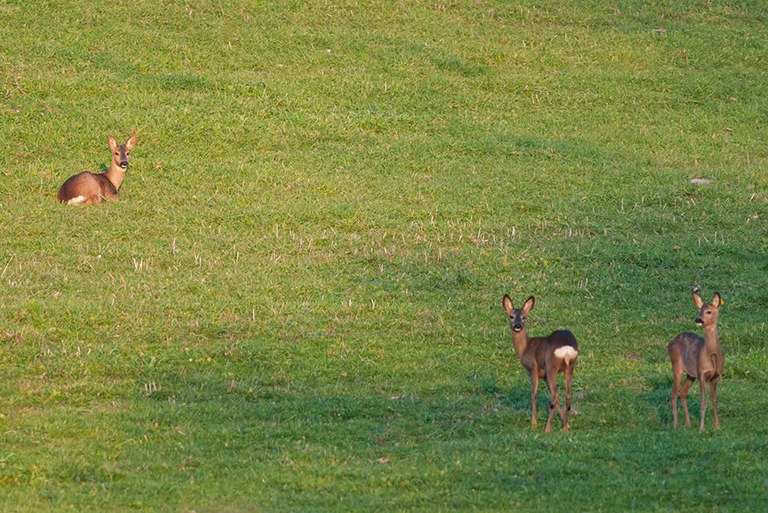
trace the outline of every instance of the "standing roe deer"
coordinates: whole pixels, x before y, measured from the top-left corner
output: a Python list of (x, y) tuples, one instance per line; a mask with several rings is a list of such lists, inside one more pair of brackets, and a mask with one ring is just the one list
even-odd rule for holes
[[(667, 350), (672, 363), (673, 383), (671, 402), (674, 429), (678, 429), (677, 404), (678, 392), (682, 403), (686, 427), (691, 426), (687, 405), (687, 395), (691, 386), (697, 378), (700, 382), (700, 420), (699, 431), (704, 431), (704, 425), (706, 402), (706, 385), (709, 384), (714, 415), (714, 426), (719, 429), (716, 388), (718, 382), (722, 376), (724, 360), (723, 350), (718, 340), (717, 328), (719, 307), (724, 303), (716, 291), (712, 303), (707, 305), (699, 295), (698, 286), (692, 293), (694, 302), (699, 311), (695, 323), (704, 328), (704, 338), (692, 333), (682, 333), (669, 342)], [(685, 375), (686, 381), (680, 385)]]
[[(562, 420), (564, 432), (569, 430), (568, 416), (571, 409), (571, 383), (576, 359), (578, 355), (578, 346), (575, 336), (568, 330), (553, 331), (549, 336), (529, 338), (526, 333), (525, 323), (526, 317), (534, 306), (535, 298), (531, 295), (519, 309), (514, 308), (511, 298), (505, 294), (503, 298), (503, 307), (508, 315), (512, 331), (514, 348), (531, 379), (532, 391), (532, 425), (537, 425), (536, 407), (538, 379), (546, 379), (550, 392), (550, 409), (545, 431), (549, 433), (554, 412), (556, 408)], [(560, 405), (557, 392), (557, 376), (560, 372), (564, 373), (566, 397), (564, 412)]]
[(108, 135), (108, 143), (113, 155), (109, 169), (105, 173), (96, 174), (89, 172), (85, 172), (69, 177), (60, 188), (57, 195), (58, 201), (70, 204), (98, 204), (104, 199), (112, 201), (118, 201), (118, 190), (124, 178), (130, 156), (130, 151), (136, 143), (136, 133), (134, 132), (125, 144), (119, 146), (113, 135)]

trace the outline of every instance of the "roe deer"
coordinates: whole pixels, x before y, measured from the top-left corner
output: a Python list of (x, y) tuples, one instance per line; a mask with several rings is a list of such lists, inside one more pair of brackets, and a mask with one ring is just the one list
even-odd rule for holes
[[(673, 383), (671, 402), (674, 429), (678, 429), (677, 404), (678, 392), (682, 403), (686, 427), (691, 426), (687, 405), (687, 395), (691, 386), (697, 378), (700, 382), (700, 420), (699, 431), (704, 431), (704, 425), (706, 402), (706, 385), (709, 384), (714, 415), (714, 426), (719, 429), (719, 420), (717, 412), (717, 403), (716, 386), (722, 376), (724, 359), (723, 351), (718, 339), (717, 328), (719, 308), (723, 303), (719, 293), (715, 293), (711, 304), (706, 304), (700, 296), (698, 286), (692, 293), (694, 302), (699, 311), (695, 323), (704, 328), (704, 338), (694, 333), (682, 333), (669, 342), (667, 349), (672, 363)], [(685, 382), (680, 385), (685, 376)]]
[[(576, 359), (578, 355), (578, 346), (575, 336), (569, 330), (558, 330), (545, 337), (527, 337), (525, 323), (527, 314), (533, 309), (535, 298), (531, 295), (520, 308), (514, 308), (511, 298), (505, 294), (503, 298), (503, 306), (509, 317), (515, 351), (531, 379), (532, 391), (532, 425), (537, 425), (536, 410), (537, 391), (539, 379), (546, 379), (550, 392), (550, 409), (545, 431), (549, 433), (554, 412), (556, 408), (563, 423), (563, 431), (569, 431), (568, 415), (571, 409), (571, 383)], [(557, 374), (563, 372), (565, 379), (565, 411), (561, 408), (557, 391)]]
[(119, 145), (113, 135), (108, 135), (108, 144), (113, 153), (110, 167), (106, 172), (98, 174), (85, 172), (69, 177), (60, 188), (57, 195), (58, 201), (70, 204), (98, 204), (104, 199), (112, 201), (118, 201), (118, 190), (124, 179), (130, 156), (130, 151), (136, 143), (136, 133), (134, 132), (125, 144)]

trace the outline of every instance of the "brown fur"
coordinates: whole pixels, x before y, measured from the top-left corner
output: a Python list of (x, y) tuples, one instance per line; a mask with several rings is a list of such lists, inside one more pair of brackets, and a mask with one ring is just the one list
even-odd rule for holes
[(723, 351), (718, 339), (717, 328), (719, 309), (722, 303), (719, 293), (715, 293), (712, 303), (707, 305), (699, 295), (698, 288), (693, 291), (694, 302), (699, 311), (696, 322), (704, 328), (704, 337), (691, 333), (681, 333), (668, 344), (668, 353), (671, 359), (673, 374), (673, 388), (671, 398), (671, 404), (673, 416), (673, 428), (678, 429), (677, 404), (678, 394), (682, 403), (686, 427), (691, 426), (687, 404), (687, 393), (696, 379), (700, 380), (700, 421), (699, 430), (703, 432), (706, 406), (706, 386), (709, 385), (714, 417), (714, 428), (719, 428), (716, 387), (723, 373), (724, 358)]
[[(509, 317), (515, 350), (521, 362), (531, 379), (532, 391), (532, 414), (531, 425), (537, 425), (536, 404), (538, 383), (539, 379), (546, 380), (550, 391), (550, 409), (545, 431), (549, 433), (555, 408), (561, 417), (564, 431), (568, 431), (570, 427), (568, 420), (569, 413), (571, 409), (571, 385), (575, 363), (578, 352), (578, 346), (575, 336), (569, 330), (560, 330), (552, 332), (548, 337), (527, 337), (525, 325), (525, 318), (534, 306), (535, 298), (531, 295), (521, 309), (514, 308), (511, 298), (507, 294), (503, 298), (503, 306)], [(560, 405), (557, 390), (557, 373), (564, 373), (566, 397), (564, 411)], [(564, 347), (572, 349), (569, 356), (555, 356), (556, 351)]]
[(62, 185), (57, 194), (58, 201), (68, 203), (73, 202), (77, 204), (98, 204), (105, 199), (111, 201), (118, 201), (118, 191), (123, 181), (130, 157), (130, 150), (136, 143), (136, 133), (134, 132), (125, 144), (120, 146), (112, 135), (108, 135), (108, 144), (113, 153), (110, 167), (106, 172), (98, 174), (85, 172), (69, 177)]

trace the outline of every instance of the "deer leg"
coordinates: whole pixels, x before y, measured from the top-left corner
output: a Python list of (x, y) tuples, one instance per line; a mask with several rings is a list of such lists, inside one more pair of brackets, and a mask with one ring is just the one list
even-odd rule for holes
[(538, 372), (535, 368), (531, 373), (532, 397), (531, 399), (532, 403), (532, 412), (531, 425), (533, 426), (537, 425), (537, 416), (536, 405), (537, 399), (538, 377)]
[(699, 431), (702, 432), (706, 429), (704, 427), (706, 404), (706, 383), (702, 376), (700, 380), (700, 400), (701, 404), (700, 411), (700, 422)]
[(567, 432), (570, 428), (569, 423), (569, 416), (571, 408), (571, 385), (573, 374), (573, 365), (568, 365), (570, 366), (566, 366), (564, 374), (565, 382), (565, 417), (563, 423), (563, 430)]
[(719, 420), (717, 410), (717, 397), (716, 392), (717, 380), (711, 380), (710, 383), (710, 388), (712, 404), (714, 417), (714, 425), (716, 429), (719, 429)]
[(671, 396), (671, 403), (673, 422), (673, 429), (678, 429), (677, 401), (678, 399), (680, 388), (680, 384), (684, 376), (684, 372), (681, 365), (677, 365), (673, 360), (673, 386)]
[(564, 417), (564, 413), (560, 406), (557, 391), (556, 375), (558, 375), (554, 371), (547, 374), (547, 380), (550, 392), (550, 405), (548, 419), (545, 430), (545, 432), (550, 432), (552, 419), (554, 414), (556, 408), (562, 420)]
[(690, 388), (694, 381), (691, 377), (687, 377), (682, 386), (680, 390), (680, 397), (682, 404), (683, 410), (685, 417), (685, 426), (690, 428), (690, 420), (687, 403), (687, 398), (688, 392)]

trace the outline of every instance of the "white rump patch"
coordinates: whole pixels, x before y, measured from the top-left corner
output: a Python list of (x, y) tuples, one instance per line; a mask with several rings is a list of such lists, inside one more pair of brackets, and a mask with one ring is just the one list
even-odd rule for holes
[(560, 359), (564, 359), (567, 365), (571, 360), (575, 360), (578, 354), (577, 350), (571, 346), (565, 346), (560, 347), (554, 351), (554, 356)]
[(72, 198), (65, 203), (69, 204), (80, 204), (86, 201), (89, 197), (83, 195)]

